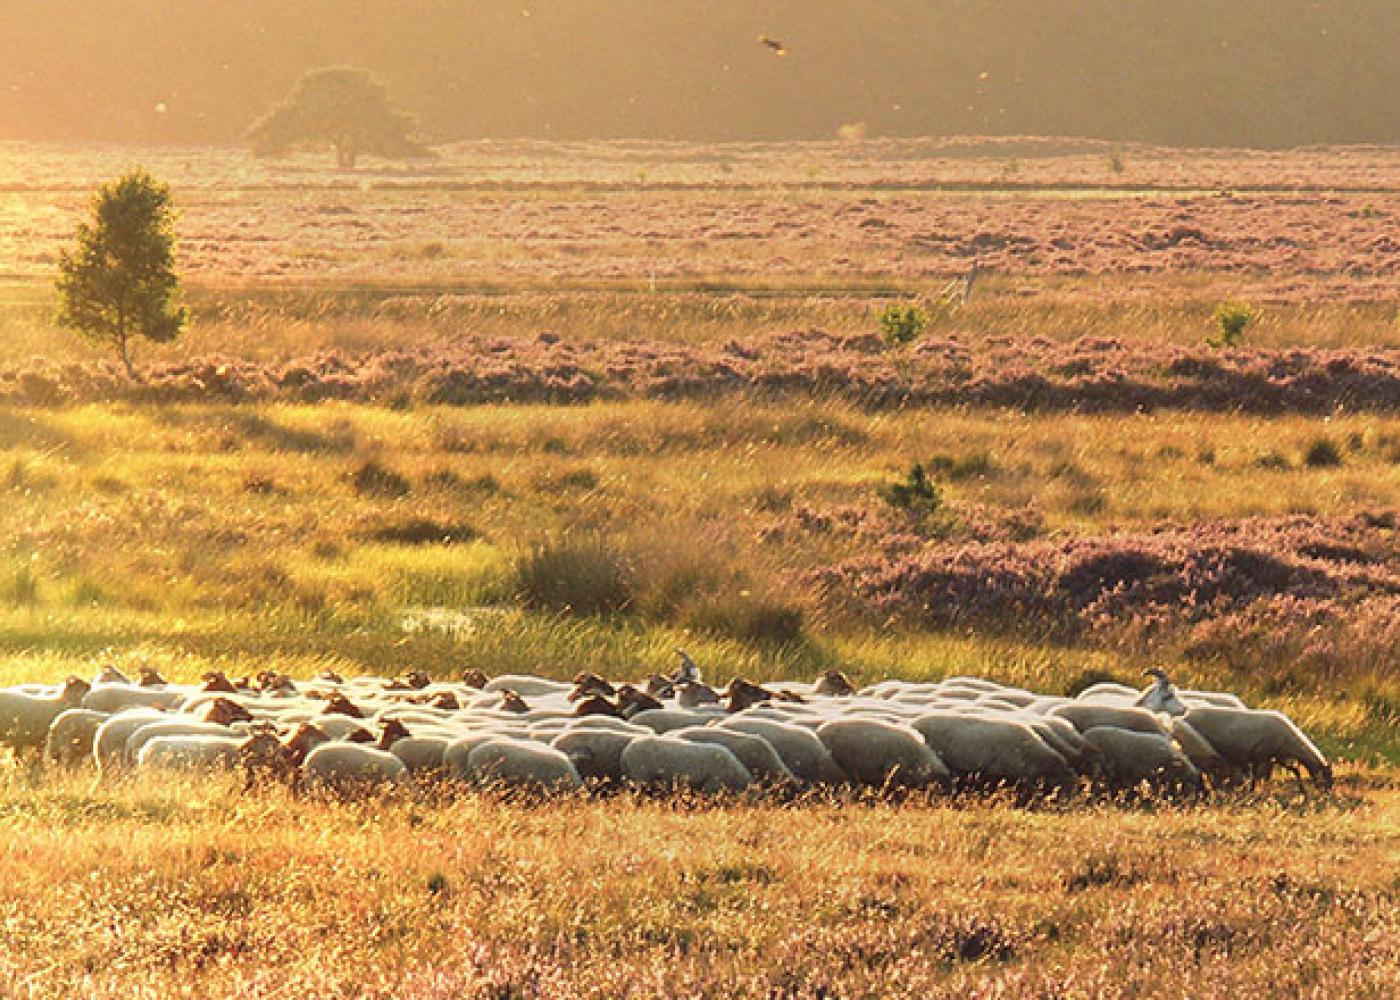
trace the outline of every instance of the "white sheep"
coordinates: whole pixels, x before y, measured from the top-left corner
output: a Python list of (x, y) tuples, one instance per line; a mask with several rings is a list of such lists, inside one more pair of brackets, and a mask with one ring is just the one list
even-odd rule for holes
[(497, 737), (481, 743), (470, 751), (467, 762), (468, 771), (474, 783), (535, 790), (570, 791), (581, 788), (582, 782), (577, 770), (567, 754), (550, 746), (531, 741)]
[(487, 692), (498, 693), (510, 690), (524, 698), (529, 699), (550, 695), (560, 695), (567, 696), (573, 689), (573, 684), (538, 677), (523, 675), (502, 675), (491, 680), (486, 684), (483, 690)]
[(794, 776), (772, 745), (762, 737), (718, 726), (699, 726), (675, 731), (670, 735), (693, 742), (720, 745), (730, 751), (750, 773), (755, 781), (779, 784), (793, 781)]
[(146, 740), (136, 759), (137, 770), (170, 770), (193, 771), (232, 770), (238, 766), (245, 740), (242, 736), (186, 733), (175, 735), (163, 735)]
[(363, 744), (334, 741), (320, 744), (310, 751), (302, 765), (302, 771), (308, 789), (350, 792), (401, 785), (409, 782), (408, 770), (404, 763), (392, 754)]
[(134, 707), (146, 707), (169, 711), (180, 709), (185, 701), (185, 695), (178, 690), (167, 688), (140, 687), (128, 684), (105, 684), (94, 688), (85, 695), (82, 702), (82, 708), (112, 714)]
[(446, 737), (426, 735), (413, 735), (396, 740), (389, 746), (389, 752), (404, 763), (410, 774), (416, 777), (422, 774), (430, 774), (443, 771), (445, 751), (452, 740)]
[(722, 727), (761, 737), (770, 744), (796, 779), (804, 783), (837, 785), (846, 783), (846, 775), (814, 732), (797, 725), (761, 718), (748, 718), (745, 712), (718, 723)]
[(1132, 706), (1075, 702), (1055, 707), (1049, 712), (1048, 716), (1068, 719), (1083, 735), (1091, 728), (1106, 726), (1169, 738), (1169, 733), (1157, 716), (1148, 710)]
[(41, 750), (53, 722), (65, 710), (81, 706), (82, 700), (91, 687), (84, 681), (71, 677), (53, 694), (39, 694), (10, 690), (0, 690), (0, 746), (8, 746), (18, 753)]
[(730, 750), (717, 744), (692, 742), (678, 737), (658, 735), (634, 738), (622, 752), (621, 760), (624, 776), (642, 786), (650, 788), (688, 787), (701, 792), (743, 791), (752, 784), (752, 775)]
[(160, 719), (152, 720), (134, 729), (127, 738), (123, 755), (123, 763), (128, 766), (136, 764), (144, 747), (154, 739), (165, 737), (204, 736), (235, 737), (241, 740), (242, 734), (218, 723), (200, 721), (184, 715), (173, 715)]
[(964, 782), (995, 784), (1007, 783), (1025, 786), (1047, 783), (1065, 787), (1073, 786), (1077, 776), (1064, 757), (1047, 744), (1029, 725), (1014, 718), (1002, 719), (970, 714), (936, 713), (918, 718), (912, 725), (948, 768)]
[(606, 728), (570, 727), (555, 737), (550, 745), (568, 755), (583, 779), (609, 782), (619, 782), (623, 779), (622, 752), (638, 735)]
[(73, 766), (85, 760), (91, 762), (93, 758), (94, 742), (97, 731), (110, 716), (105, 713), (82, 708), (72, 708), (60, 713), (51, 724), (45, 745), (45, 758), (65, 766)]
[(636, 726), (643, 726), (658, 734), (664, 734), (672, 731), (704, 724), (715, 716), (697, 711), (664, 708), (646, 710), (636, 713), (627, 721)]
[(839, 767), (857, 784), (880, 788), (922, 788), (935, 781), (949, 782), (952, 774), (917, 731), (907, 726), (871, 719), (840, 718), (825, 722), (816, 729), (816, 734)]
[(105, 776), (124, 767), (126, 761), (125, 757), (127, 738), (138, 729), (154, 721), (172, 718), (168, 714), (152, 708), (134, 708), (115, 714), (100, 725), (94, 738), (93, 755), (99, 774)]
[(1211, 706), (1190, 709), (1185, 717), (1186, 723), (1206, 740), (1226, 761), (1256, 777), (1266, 777), (1274, 765), (1279, 764), (1296, 769), (1301, 764), (1321, 789), (1331, 788), (1333, 778), (1331, 765), (1314, 744), (1288, 717), (1279, 712)]
[(1131, 789), (1144, 782), (1158, 789), (1184, 786), (1199, 790), (1203, 788), (1199, 772), (1185, 755), (1165, 736), (1109, 726), (1090, 727), (1083, 735), (1103, 752), (1108, 776), (1114, 786), (1123, 789)]

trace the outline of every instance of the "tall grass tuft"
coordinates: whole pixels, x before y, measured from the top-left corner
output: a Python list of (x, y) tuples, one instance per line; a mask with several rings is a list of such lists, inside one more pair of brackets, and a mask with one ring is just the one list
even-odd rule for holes
[(635, 574), (627, 559), (598, 535), (564, 537), (538, 542), (516, 558), (512, 572), (516, 598), (524, 606), (530, 609), (577, 615), (597, 615), (614, 614), (628, 610), (634, 602)]

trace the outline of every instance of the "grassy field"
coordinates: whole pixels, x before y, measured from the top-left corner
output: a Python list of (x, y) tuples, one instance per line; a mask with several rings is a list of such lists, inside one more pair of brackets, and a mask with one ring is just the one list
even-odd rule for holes
[[(0, 686), (147, 662), (182, 680), (205, 671), (502, 672), (646, 674), (688, 648), (712, 678), (802, 676), (837, 666), (863, 681), (970, 673), (1059, 693), (1094, 675), (1137, 683), (1145, 665), (1288, 712), (1339, 762), (1339, 793), (1319, 800), (1280, 782), (1255, 795), (1183, 808), (1086, 802), (1031, 810), (983, 801), (676, 804), (625, 798), (528, 806), (463, 796), (346, 805), (210, 784), (106, 786), (13, 764), (0, 778), (0, 996), (1384, 996), (1400, 971), (1400, 798), (1400, 626), (1400, 406), (1299, 411), (867, 404), (846, 395), (750, 391), (668, 398), (640, 392), (571, 405), (513, 401), (448, 406), (389, 390), (350, 402), (151, 402), (106, 395), (0, 404)], [(500, 345), (508, 360), (543, 343), (608, 345), (587, 363), (605, 367), (634, 351), (721, 351), (800, 329), (867, 335), (889, 301), (928, 301), (977, 256), (994, 267), (966, 307), (935, 310), (927, 339), (957, 345), (994, 371), (1007, 348), (1046, 342), (1047, 365), (1073, 367), (1105, 337), (1134, 349), (1205, 351), (1217, 302), (1245, 297), (1258, 309), (1237, 357), (1267, 372), (1320, 347), (1307, 378), (1346, 378), (1357, 355), (1387, 364), (1400, 338), (1385, 231), (1400, 191), (1387, 150), (1239, 154), (1130, 150), (1120, 178), (1099, 147), (736, 147), (479, 145), (416, 172), (368, 171), (353, 185), (309, 162), (254, 165), (232, 151), (139, 151), (176, 185), (196, 324), (176, 346), (137, 349), (143, 366), (204, 359), (287, 367), (317, 353)], [(92, 181), (136, 153), (5, 149), (0, 163), (0, 369), (99, 364), (101, 356), (52, 326), (47, 273)], [(974, 617), (926, 596), (961, 566), (977, 599), (1002, 593), (1032, 597), (1041, 613)], [(915, 462), (931, 471), (933, 494), (891, 503)], [(884, 351), (846, 364), (906, 371), (910, 356)]]

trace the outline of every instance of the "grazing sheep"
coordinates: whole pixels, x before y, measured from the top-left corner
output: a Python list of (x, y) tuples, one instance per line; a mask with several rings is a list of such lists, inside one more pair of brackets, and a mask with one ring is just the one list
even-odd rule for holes
[(69, 677), (57, 692), (51, 695), (28, 694), (12, 690), (0, 690), (0, 746), (8, 746), (18, 753), (41, 750), (54, 720), (67, 709), (80, 707), (84, 698), (91, 688), (88, 683), (75, 677)]
[(444, 768), (444, 757), (450, 741), (447, 737), (418, 735), (401, 737), (393, 741), (388, 751), (403, 762), (412, 776), (441, 772)]
[(649, 788), (667, 788), (684, 787), (703, 792), (743, 791), (752, 784), (752, 775), (730, 750), (717, 744), (700, 743), (669, 736), (637, 737), (622, 751), (621, 760), (624, 776), (642, 786)]
[(660, 735), (675, 730), (705, 724), (711, 717), (705, 714), (679, 709), (666, 709), (652, 709), (636, 713), (627, 720), (633, 724), (645, 727)]
[(104, 776), (125, 766), (126, 743), (130, 735), (142, 727), (156, 721), (169, 719), (173, 717), (156, 709), (138, 707), (115, 714), (100, 725), (95, 735), (93, 743), (93, 755), (99, 774)]
[(937, 713), (921, 717), (911, 724), (961, 783), (980, 785), (1014, 784), (1024, 787), (1047, 784), (1068, 788), (1075, 784), (1077, 776), (1064, 757), (1047, 744), (1029, 725), (1013, 718), (1002, 719), (970, 714)]
[(307, 723), (300, 723), (292, 733), (283, 740), (281, 745), (287, 752), (288, 760), (294, 768), (300, 768), (309, 754), (315, 747), (327, 742), (331, 739), (320, 727)]
[(393, 754), (364, 745), (341, 742), (326, 742), (317, 746), (308, 753), (302, 766), (302, 770), (307, 787), (344, 793), (404, 784), (409, 780), (407, 766)]
[(604, 678), (592, 672), (582, 672), (574, 676), (574, 688), (567, 697), (571, 701), (578, 701), (593, 697), (605, 699), (616, 697), (617, 692), (616, 688)]
[(188, 716), (167, 716), (148, 722), (132, 731), (127, 738), (123, 754), (123, 763), (130, 767), (137, 762), (145, 745), (156, 738), (182, 736), (237, 736), (241, 739), (242, 733), (235, 734), (229, 727), (220, 724), (200, 721)]
[(1156, 789), (1175, 789), (1184, 787), (1199, 791), (1203, 789), (1200, 774), (1188, 758), (1165, 737), (1158, 734), (1136, 731), (1110, 726), (1090, 727), (1083, 735), (1103, 752), (1108, 776), (1113, 786), (1120, 789), (1131, 789), (1145, 782)]
[(857, 784), (879, 788), (922, 788), (935, 781), (950, 782), (951, 773), (917, 731), (909, 727), (873, 719), (838, 718), (824, 723), (816, 729), (816, 734), (839, 767)]
[(114, 714), (128, 708), (144, 706), (163, 710), (177, 710), (184, 702), (185, 696), (177, 691), (146, 686), (135, 686), (119, 684), (105, 684), (94, 688), (85, 695), (81, 707), (95, 711)]
[(637, 738), (636, 734), (612, 730), (581, 727), (567, 729), (552, 740), (551, 745), (568, 756), (583, 779), (618, 783), (623, 779), (622, 754), (626, 747)]
[(480, 743), (469, 752), (467, 764), (472, 780), (479, 784), (498, 784), (510, 788), (525, 788), (537, 790), (572, 791), (582, 786), (581, 778), (569, 756), (557, 748), (529, 741), (498, 737)]
[(232, 770), (241, 763), (244, 738), (238, 735), (186, 734), (157, 736), (145, 742), (135, 760), (137, 770), (151, 770), (156, 769), (190, 771)]
[(1106, 726), (1169, 738), (1169, 734), (1157, 716), (1145, 709), (1128, 706), (1074, 702), (1053, 708), (1047, 715), (1067, 719), (1084, 735), (1088, 729)]
[(111, 716), (106, 713), (83, 708), (72, 708), (64, 711), (57, 716), (51, 725), (46, 739), (44, 755), (46, 759), (64, 766), (72, 766), (93, 759), (94, 739), (99, 728)]
[(762, 737), (716, 726), (699, 726), (675, 731), (669, 735), (697, 743), (710, 743), (724, 747), (731, 752), (750, 773), (755, 781), (777, 784), (792, 782), (793, 775), (771, 744)]
[(1191, 708), (1185, 716), (1185, 722), (1211, 745), (1225, 760), (1254, 777), (1267, 777), (1274, 765), (1283, 765), (1296, 771), (1300, 764), (1321, 789), (1330, 789), (1333, 781), (1332, 766), (1318, 749), (1288, 717), (1279, 712), (1214, 706)]
[(1181, 716), (1165, 716), (1174, 742), (1202, 774), (1213, 782), (1223, 785), (1236, 784), (1242, 777), (1242, 773), (1222, 757), (1219, 752)]
[(315, 727), (331, 740), (354, 742), (374, 742), (371, 733), (353, 717), (342, 715), (323, 715), (316, 718)]
[(486, 692), (504, 692), (508, 690), (523, 698), (543, 697), (554, 694), (567, 695), (572, 688), (570, 684), (543, 678), (521, 675), (502, 675), (491, 680), (482, 686)]
[(738, 716), (722, 721), (719, 725), (725, 728), (761, 737), (770, 744), (796, 779), (803, 783), (837, 785), (846, 783), (847, 777), (820, 739), (810, 729), (784, 722)]

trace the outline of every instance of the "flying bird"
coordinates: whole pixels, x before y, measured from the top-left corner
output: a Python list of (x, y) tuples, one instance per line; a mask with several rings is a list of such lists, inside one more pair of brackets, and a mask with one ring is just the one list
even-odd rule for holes
[(778, 57), (785, 57), (788, 53), (788, 49), (782, 41), (766, 35), (758, 35), (758, 43), (773, 51)]

